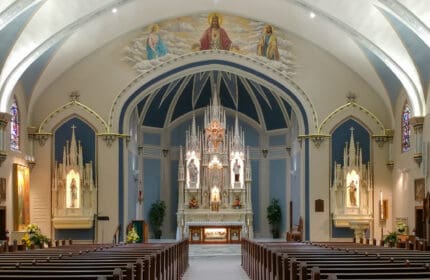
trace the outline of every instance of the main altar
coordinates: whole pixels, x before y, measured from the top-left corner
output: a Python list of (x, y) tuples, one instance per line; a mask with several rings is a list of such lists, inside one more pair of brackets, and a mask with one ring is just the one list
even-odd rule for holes
[(356, 143), (354, 139), (354, 129), (351, 127), (350, 141), (345, 144), (343, 155), (343, 166), (338, 163), (334, 162), (334, 169), (333, 184), (330, 189), (331, 199), (331, 211), (333, 222), (335, 227), (344, 227), (353, 229), (357, 240), (364, 236), (364, 232), (370, 228), (373, 217), (373, 182), (372, 171), (370, 163), (365, 164), (362, 160), (362, 151), (358, 142)]
[(186, 133), (185, 151), (181, 146), (180, 153), (178, 179), (179, 187), (177, 221), (177, 239), (188, 238), (193, 243), (231, 243), (240, 242), (241, 237), (253, 238), (253, 217), (251, 199), (251, 169), (249, 157), (249, 149), (245, 148), (244, 132), (240, 129), (238, 119), (236, 114), (234, 127), (227, 130), (225, 109), (219, 103), (216, 92), (212, 98), (211, 104), (206, 108), (204, 116), (204, 127), (201, 131), (196, 125), (195, 115), (193, 117), (191, 127)]

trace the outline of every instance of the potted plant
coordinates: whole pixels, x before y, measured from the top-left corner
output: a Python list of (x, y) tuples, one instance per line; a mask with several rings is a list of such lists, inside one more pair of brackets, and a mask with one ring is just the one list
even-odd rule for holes
[(391, 232), (390, 232), (385, 236), (384, 241), (385, 244), (388, 244), (389, 247), (394, 247), (397, 242), (397, 232), (395, 231)]
[(153, 203), (152, 202), (149, 212), (149, 223), (155, 239), (160, 239), (162, 234), (162, 233), (161, 229), (166, 212), (166, 205), (164, 201), (157, 201)]
[(273, 238), (279, 238), (280, 236), (280, 231), (281, 221), (282, 217), (281, 208), (279, 204), (279, 200), (275, 198), (271, 200), (271, 202), (267, 208), (267, 218), (270, 225)]

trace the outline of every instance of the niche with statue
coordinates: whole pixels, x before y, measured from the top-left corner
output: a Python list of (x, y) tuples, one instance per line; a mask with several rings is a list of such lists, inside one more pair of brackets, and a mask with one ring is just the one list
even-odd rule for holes
[(54, 174), (52, 188), (52, 222), (55, 229), (87, 229), (93, 227), (94, 216), (97, 208), (97, 189), (94, 182), (93, 161), (85, 162), (84, 158), (92, 158), (84, 155), (84, 150), (81, 141), (77, 141), (75, 131), (76, 127), (73, 123), (71, 127), (71, 134), (70, 138), (65, 140), (65, 144), (62, 148), (62, 153), (61, 160), (55, 162)]
[(370, 163), (363, 163), (362, 150), (358, 142), (354, 141), (354, 128), (350, 127), (350, 137), (349, 142), (346, 142), (343, 151), (343, 165), (339, 163), (334, 162), (333, 183), (330, 190), (331, 200), (331, 211), (334, 226), (340, 228), (348, 228), (353, 229), (356, 238), (363, 237), (366, 230), (370, 228), (371, 221), (373, 220), (373, 209), (372, 205), (373, 197), (373, 181)]

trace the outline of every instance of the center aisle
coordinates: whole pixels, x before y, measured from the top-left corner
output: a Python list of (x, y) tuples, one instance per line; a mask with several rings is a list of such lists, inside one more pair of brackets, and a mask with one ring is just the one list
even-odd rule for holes
[(190, 265), (182, 279), (185, 280), (198, 280), (202, 279), (207, 280), (249, 280), (249, 278), (243, 270), (241, 266), (241, 253), (240, 245), (220, 245), (190, 245), (189, 252), (189, 263)]

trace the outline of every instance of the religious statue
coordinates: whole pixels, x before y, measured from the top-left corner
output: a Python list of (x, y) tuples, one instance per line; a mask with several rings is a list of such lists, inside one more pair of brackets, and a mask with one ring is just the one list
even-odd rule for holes
[(194, 186), (196, 185), (198, 176), (198, 169), (193, 159), (192, 158), (188, 166), (189, 173), (189, 177), (190, 185), (192, 184)]
[(218, 49), (225, 50), (230, 50), (231, 46), (231, 41), (226, 31), (220, 26), (221, 22), (221, 16), (215, 13), (211, 13), (213, 14), (209, 14), (208, 19), (210, 25), (204, 32), (200, 40), (200, 50)]
[(70, 204), (70, 208), (74, 208), (77, 207), (75, 204), (77, 200), (77, 189), (76, 182), (75, 178), (72, 178), (70, 188), (70, 195), (71, 199)]
[(277, 41), (276, 37), (273, 33), (273, 27), (270, 25), (266, 25), (264, 29), (263, 35), (260, 38), (257, 48), (257, 53), (259, 56), (263, 56), (269, 59), (274, 60), (279, 60), (279, 53), (277, 45)]
[(236, 160), (233, 167), (234, 176), (234, 180), (235, 182), (239, 182), (240, 180), (240, 169), (241, 167), (237, 159)]
[(348, 188), (349, 188), (349, 195), (350, 205), (353, 206), (357, 206), (356, 203), (357, 205), (356, 198), (356, 193), (357, 189), (354, 181), (351, 181), (351, 182)]

